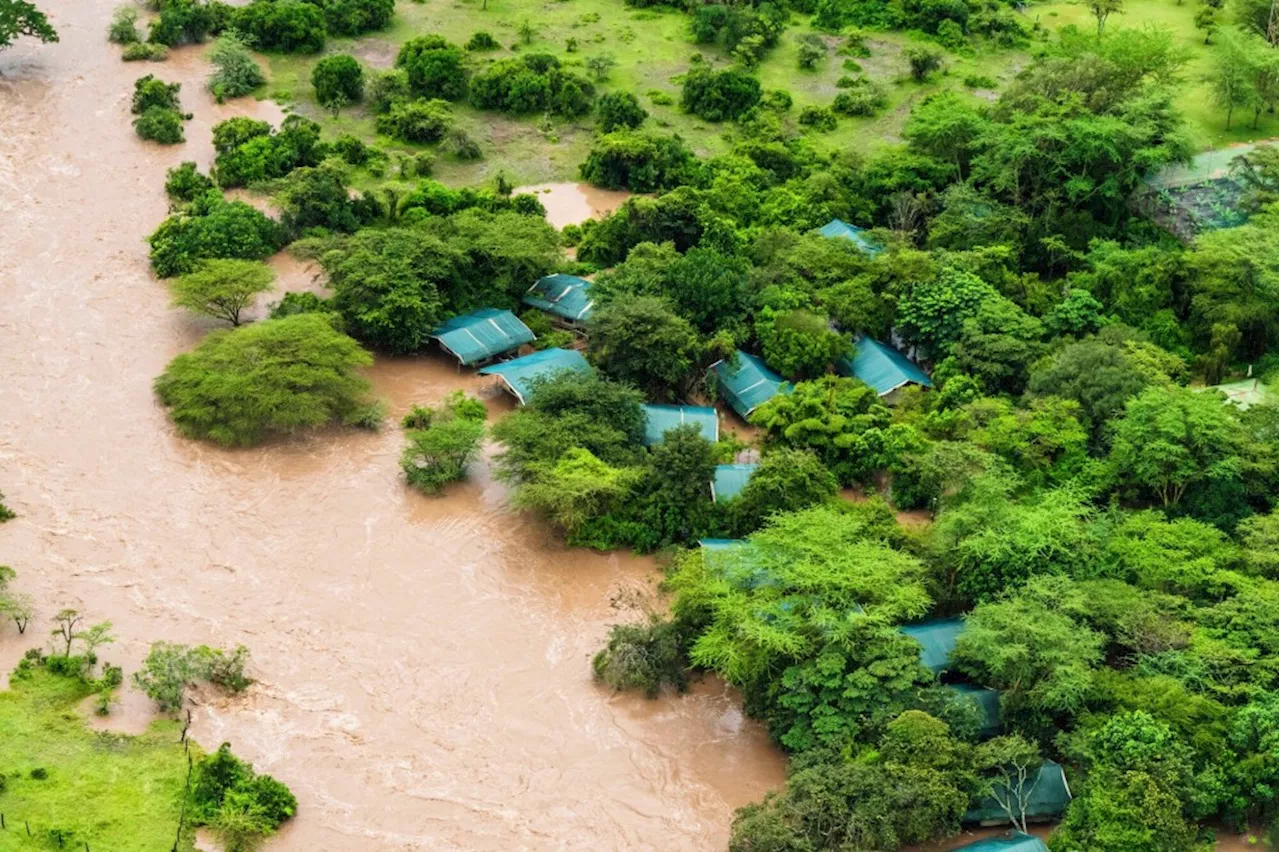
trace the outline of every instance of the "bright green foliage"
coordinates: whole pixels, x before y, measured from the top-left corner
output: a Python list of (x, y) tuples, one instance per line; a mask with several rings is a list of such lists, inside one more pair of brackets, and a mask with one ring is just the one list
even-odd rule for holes
[(1278, 319), (1274, 307), (1277, 300), (1276, 215), (1272, 212), (1257, 215), (1248, 223), (1239, 227), (1208, 232), (1197, 238), (1189, 255), (1191, 301), (1188, 325), (1205, 345), (1215, 326), (1223, 324), (1235, 327), (1241, 335), (1232, 356), (1250, 359), (1275, 351)]
[(138, 11), (136, 7), (129, 5), (123, 5), (116, 8), (113, 12), (112, 19), (108, 29), (108, 41), (116, 44), (127, 45), (136, 43), (141, 39), (136, 27), (138, 16)]
[(738, 332), (745, 323), (748, 297), (747, 264), (741, 259), (709, 248), (694, 248), (681, 255), (671, 243), (642, 242), (630, 251), (625, 263), (604, 272), (593, 282), (593, 296), (603, 301), (632, 299), (645, 295), (666, 298), (676, 311), (704, 334), (713, 334), (719, 331)]
[(837, 489), (837, 480), (815, 455), (809, 450), (779, 448), (765, 455), (739, 496), (728, 502), (732, 516), (731, 526), (741, 533), (753, 530), (775, 513), (796, 511), (826, 501), (834, 495)]
[(209, 79), (209, 88), (220, 104), (227, 99), (245, 96), (266, 82), (266, 78), (251, 53), (247, 43), (236, 31), (226, 31), (219, 36), (208, 56), (208, 60), (216, 69)]
[(238, 646), (230, 653), (203, 645), (194, 647), (166, 642), (156, 642), (151, 647), (141, 669), (135, 672), (133, 678), (135, 685), (151, 698), (162, 712), (177, 712), (183, 707), (186, 689), (198, 680), (205, 680), (235, 693), (241, 692), (254, 682), (244, 672), (249, 660), (249, 650), (243, 646)]
[(637, 298), (611, 301), (593, 312), (589, 325), (588, 351), (591, 362), (614, 378), (645, 390), (650, 398), (669, 399), (678, 391), (699, 352), (699, 343), (696, 333), (686, 320), (676, 315), (662, 299), (650, 295)]
[(890, 411), (881, 402), (875, 391), (857, 380), (827, 375), (816, 380), (798, 383), (790, 393), (777, 395), (754, 412), (750, 421), (766, 430), (768, 442), (773, 445), (813, 451), (843, 486), (868, 478), (876, 471), (887, 466), (886, 451), (892, 444), (892, 437), (885, 434), (890, 428)]
[(193, 271), (205, 260), (219, 258), (262, 259), (276, 252), (283, 243), (283, 235), (279, 224), (249, 204), (239, 201), (227, 202), (217, 193), (207, 193), (196, 197), (188, 208), (165, 219), (148, 238), (151, 247), (150, 258), (153, 270), (160, 277), (169, 277)]
[(143, 114), (150, 108), (157, 107), (178, 112), (182, 111), (178, 95), (181, 85), (177, 83), (169, 84), (149, 74), (135, 81), (131, 105), (132, 114), (139, 115)]
[(664, 686), (669, 685), (682, 693), (687, 687), (684, 657), (677, 625), (654, 616), (646, 623), (613, 625), (607, 644), (593, 659), (592, 666), (596, 679), (605, 683), (616, 690), (643, 690), (647, 697), (656, 698)]
[(977, 316), (985, 302), (998, 300), (999, 296), (991, 287), (972, 274), (945, 267), (931, 280), (916, 283), (900, 302), (895, 326), (907, 344), (920, 347), (927, 357), (944, 358), (962, 338), (966, 321)]
[(972, 316), (963, 321), (960, 334), (953, 351), (958, 366), (970, 375), (978, 379), (989, 393), (1021, 393), (1026, 386), (1029, 367), (1040, 355), (1043, 349), (1040, 339), (1044, 332), (1040, 322), (1027, 314), (1009, 299), (991, 298), (983, 301)]
[(1160, 513), (1151, 510), (1122, 514), (1105, 527), (1101, 559), (1106, 573), (1142, 588), (1185, 596), (1194, 599), (1218, 600), (1239, 586), (1243, 580), (1233, 569), (1238, 552), (1216, 528), (1188, 518), (1169, 520)]
[(173, 304), (191, 311), (227, 321), (233, 326), (240, 325), (242, 312), (253, 306), (257, 296), (272, 289), (275, 277), (273, 269), (258, 261), (224, 259), (205, 261), (194, 271), (174, 279), (171, 284), (174, 297)]
[(147, 108), (138, 118), (133, 121), (133, 126), (137, 135), (141, 138), (164, 144), (177, 144), (184, 141), (183, 124), (184, 117), (177, 111), (157, 106)]
[(290, 115), (282, 122), (279, 132), (273, 132), (267, 122), (238, 117), (220, 123), (214, 127), (214, 143), (217, 154), (211, 174), (219, 186), (226, 188), (244, 186), (284, 176), (295, 168), (318, 165), (328, 151), (319, 142), (320, 128), (316, 123), (297, 115)]
[(190, 202), (214, 188), (212, 180), (199, 171), (196, 162), (186, 161), (179, 166), (168, 170), (166, 175), (165, 192), (173, 202)]
[(336, 54), (322, 58), (314, 67), (311, 79), (317, 102), (326, 107), (332, 107), (336, 104), (354, 104), (362, 100), (364, 92), (364, 70), (355, 58), (346, 54)]
[(224, 742), (217, 751), (200, 759), (194, 766), (191, 785), (192, 816), (196, 823), (211, 826), (226, 842), (229, 834), (234, 840), (226, 847), (245, 849), (257, 848), (250, 842), (253, 837), (264, 838), (297, 812), (297, 800), (289, 789), (270, 775), (256, 773), (251, 765), (234, 756), (230, 750), (230, 744)]
[(583, 179), (596, 185), (611, 189), (628, 189), (638, 192), (652, 192), (677, 186), (687, 180), (694, 166), (694, 156), (678, 136), (664, 136), (648, 132), (638, 132), (623, 128), (608, 132), (596, 140), (579, 170)]
[(323, 315), (311, 313), (253, 324), (236, 330), (210, 333), (194, 351), (176, 357), (155, 381), (156, 392), (180, 431), (188, 437), (211, 440), (230, 447), (256, 444), (273, 434), (288, 433), (352, 417), (367, 405), (368, 382), (354, 373), (354, 368), (371, 364), (373, 358), (350, 338), (333, 329)]
[(639, 127), (648, 116), (647, 111), (641, 106), (637, 97), (632, 92), (610, 92), (600, 98), (597, 104), (598, 126), (602, 133), (609, 133), (619, 129), (634, 129)]
[(401, 467), (409, 484), (428, 494), (439, 493), (446, 484), (464, 478), (467, 467), (478, 454), (485, 430), (484, 425), (487, 413), (482, 403), (455, 391), (438, 409), (415, 409), (413, 422), (406, 416), (407, 443), (401, 455)]
[(835, 360), (848, 354), (852, 345), (847, 336), (831, 330), (826, 317), (809, 311), (797, 310), (777, 312), (767, 309), (757, 317), (756, 330), (762, 344), (764, 359), (770, 367), (789, 378), (812, 378), (824, 373)]
[(678, 561), (668, 583), (676, 595), (675, 608), (678, 618), (700, 630), (689, 655), (695, 664), (711, 668), (735, 684), (755, 684), (783, 662), (810, 658), (849, 625), (864, 619), (900, 620), (923, 615), (930, 603), (923, 584), (924, 567), (918, 560), (885, 545), (871, 515), (821, 506), (774, 516), (765, 528), (749, 536), (750, 546), (715, 552), (692, 552)]
[(324, 10), (326, 27), (329, 34), (334, 35), (354, 36), (387, 27), (394, 15), (395, 0), (327, 0), (322, 6)]
[(535, 462), (527, 470), (528, 479), (513, 493), (512, 504), (519, 508), (532, 510), (546, 515), (549, 520), (570, 535), (592, 518), (606, 513), (617, 507), (626, 496), (638, 478), (633, 470), (614, 467), (598, 459), (589, 450), (572, 446), (555, 463)]
[(401, 47), (396, 59), (396, 67), (405, 70), (409, 86), (414, 93), (424, 98), (454, 101), (464, 98), (467, 92), (467, 79), (465, 69), (465, 56), (461, 49), (437, 35), (425, 35), (406, 41)]
[(1002, 458), (1027, 480), (1036, 484), (1065, 481), (1085, 464), (1088, 435), (1078, 419), (1079, 405), (1072, 400), (1047, 397), (1032, 399), (1025, 408), (1016, 408), (1004, 399), (986, 398), (968, 404), (963, 410), (973, 424), (967, 438), (975, 445)]
[(968, 616), (953, 653), (954, 666), (980, 683), (1003, 690), (1002, 704), (1011, 711), (1069, 717), (1084, 708), (1095, 669), (1102, 661), (1102, 637), (1081, 624), (1079, 618), (1084, 602), (1081, 592), (1063, 578), (1041, 577), (1030, 580), (1025, 588), (998, 601), (981, 604)]
[[(323, 49), (326, 38), (326, 21), (321, 6), (302, 0), (254, 0), (247, 5), (237, 10), (232, 20), (235, 29), (251, 37), (258, 49), (288, 53), (317, 53)], [(368, 8), (386, 5), (386, 0), (376, 0), (372, 4), (366, 1), (360, 4)], [(344, 6), (358, 6), (351, 0), (345, 0)]]
[(427, 144), (441, 141), (454, 123), (453, 111), (445, 100), (419, 100), (393, 103), (387, 112), (377, 117), (376, 124), (379, 132), (404, 141)]

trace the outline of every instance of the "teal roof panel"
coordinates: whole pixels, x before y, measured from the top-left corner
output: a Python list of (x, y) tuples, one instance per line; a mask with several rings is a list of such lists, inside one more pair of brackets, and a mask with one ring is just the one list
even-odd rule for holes
[(881, 252), (882, 248), (870, 240), (865, 234), (865, 229), (851, 225), (836, 217), (818, 230), (823, 237), (845, 239), (851, 242), (860, 250), (869, 255), (875, 255)]
[(518, 358), (481, 368), (478, 374), (499, 376), (521, 404), (526, 403), (537, 380), (547, 378), (564, 371), (591, 373), (591, 368), (581, 354), (575, 351), (558, 348), (551, 348)]
[[(1052, 760), (1044, 760), (1034, 780), (1029, 782), (1029, 788), (1026, 794), (1027, 804), (1026, 817), (1036, 819), (1045, 819), (1059, 817), (1073, 798), (1062, 767)], [(985, 798), (966, 812), (962, 818), (964, 822), (1000, 823), (1008, 821), (1008, 817), (994, 796)], [(1006, 790), (1000, 797), (1008, 799)]]
[(695, 424), (699, 426), (702, 436), (711, 443), (718, 441), (718, 418), (714, 408), (695, 406), (644, 404), (642, 408), (646, 418), (646, 427), (643, 442), (647, 447), (661, 442), (668, 431), (687, 424)]
[(982, 715), (982, 724), (979, 730), (979, 734), (983, 739), (998, 735), (1001, 731), (1000, 710), (1000, 691), (968, 684), (950, 684), (946, 687), (959, 695), (972, 701), (978, 708)]
[(523, 298), (523, 303), (551, 313), (571, 322), (583, 322), (589, 318), (594, 304), (590, 294), (590, 282), (580, 277), (557, 273), (541, 278), (528, 290)]
[(1017, 832), (1011, 832), (1006, 837), (988, 838), (954, 848), (951, 852), (1048, 852), (1048, 847), (1039, 838)]
[(904, 385), (913, 383), (932, 388), (932, 382), (920, 367), (895, 348), (869, 337), (863, 336), (856, 341), (850, 355), (837, 361), (835, 366), (838, 373), (859, 379), (877, 391), (879, 395), (883, 396)]
[(921, 663), (935, 673), (939, 673), (947, 668), (958, 637), (963, 628), (963, 621), (957, 618), (928, 621), (900, 627), (900, 631), (914, 639), (921, 645)]
[(438, 326), (431, 335), (464, 365), (471, 365), (519, 347), (534, 340), (533, 332), (510, 311), (491, 308), (486, 308), (453, 318)]
[(717, 379), (718, 390), (736, 412), (745, 419), (757, 408), (779, 393), (789, 393), (792, 387), (783, 378), (768, 368), (761, 358), (738, 350), (736, 354), (737, 366), (731, 365), (732, 358), (716, 362), (711, 368)]
[(753, 464), (724, 464), (716, 466), (713, 480), (711, 484), (713, 501), (732, 499), (741, 493), (758, 465)]

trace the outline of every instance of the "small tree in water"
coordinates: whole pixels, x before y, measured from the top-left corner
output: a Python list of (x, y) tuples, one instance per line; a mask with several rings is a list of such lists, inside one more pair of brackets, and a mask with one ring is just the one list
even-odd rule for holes
[(455, 391), (438, 409), (415, 407), (403, 421), (404, 428), (412, 430), (407, 433), (408, 443), (401, 454), (401, 466), (410, 485), (427, 494), (438, 494), (446, 484), (465, 478), (467, 467), (476, 456), (485, 431), (483, 423), (488, 413), (482, 403)]
[(275, 276), (273, 270), (264, 263), (246, 260), (221, 259), (204, 262), (196, 271), (174, 279), (172, 285), (174, 306), (227, 321), (234, 327), (240, 325), (243, 312), (254, 304), (258, 295), (272, 289)]

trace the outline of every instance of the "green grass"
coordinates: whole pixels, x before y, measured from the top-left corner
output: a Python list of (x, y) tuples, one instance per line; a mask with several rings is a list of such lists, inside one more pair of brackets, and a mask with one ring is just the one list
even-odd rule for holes
[[(489, 31), (504, 49), (475, 55), (475, 62), (485, 62), (515, 55), (519, 25), (527, 19), (539, 30), (534, 42), (519, 50), (553, 53), (568, 65), (581, 64), (590, 54), (611, 53), (618, 63), (602, 89), (635, 91), (651, 114), (648, 127), (679, 133), (703, 157), (725, 152), (732, 126), (712, 124), (681, 112), (677, 104), (653, 105), (647, 94), (660, 91), (679, 101), (678, 76), (685, 71), (694, 52), (721, 67), (731, 62), (723, 51), (690, 43), (688, 15), (669, 9), (634, 10), (619, 0), (491, 0), (482, 12), (480, 0), (433, 0), (429, 4), (400, 1), (392, 27), (359, 39), (331, 39), (327, 53), (352, 53), (371, 67), (390, 68), (400, 44), (416, 35), (433, 32), (461, 45), (477, 30)], [(484, 160), (462, 163), (445, 154), (436, 158), (435, 177), (453, 186), (485, 183), (501, 171), (518, 184), (573, 179), (591, 144), (593, 119), (547, 121), (539, 117), (515, 118), (458, 105), (458, 122), (483, 146)], [(891, 105), (874, 118), (842, 118), (836, 131), (811, 136), (818, 150), (870, 149), (897, 138), (913, 104), (944, 87), (966, 92), (961, 81), (969, 74), (984, 74), (1004, 85), (1029, 61), (1026, 51), (979, 49), (974, 56), (949, 56), (946, 71), (921, 84), (908, 80), (900, 53), (911, 37), (898, 33), (877, 33), (867, 40), (873, 56), (856, 60), (867, 74), (887, 86)], [(1230, 133), (1223, 130), (1224, 121), (1207, 102), (1201, 78), (1210, 64), (1202, 33), (1193, 28), (1193, 0), (1130, 0), (1125, 13), (1112, 16), (1109, 28), (1154, 25), (1169, 28), (1192, 55), (1180, 101), (1198, 148), (1276, 136), (1276, 116), (1266, 116), (1258, 131), (1238, 124)], [(798, 37), (813, 30), (802, 16), (793, 16), (793, 24), (757, 70), (764, 89), (787, 89), (794, 98), (793, 117), (804, 105), (829, 105), (838, 91), (835, 82), (846, 73), (833, 36), (827, 59), (811, 72), (797, 68)], [(318, 56), (270, 56), (267, 95), (320, 122), (328, 133), (351, 132), (392, 152), (411, 154), (416, 148), (375, 136), (372, 117), (357, 106), (334, 118), (315, 103), (309, 76)], [(1074, 0), (1034, 6), (1027, 13), (1028, 24), (1037, 18), (1050, 30), (1071, 23), (1090, 29), (1095, 25), (1087, 8)], [(566, 39), (577, 38), (578, 52), (567, 52)]]
[[(146, 733), (138, 737), (90, 730), (76, 706), (90, 693), (83, 683), (35, 669), (25, 676), (14, 676), (9, 690), (0, 693), (0, 771), (7, 779), (0, 797), (0, 812), (4, 812), (7, 830), (0, 833), (0, 850), (46, 850), (58, 847), (49, 839), (49, 828), (71, 830), (73, 839), (64, 848), (82, 850), (86, 842), (91, 852), (161, 852), (172, 848), (179, 816), (179, 803), (186, 776), (186, 760), (180, 739), (180, 726), (175, 721), (156, 721)], [(46, 769), (45, 780), (30, 778), (32, 769)], [(179, 849), (193, 850), (190, 830)], [(24, 824), (30, 824), (31, 837), (27, 836)]]

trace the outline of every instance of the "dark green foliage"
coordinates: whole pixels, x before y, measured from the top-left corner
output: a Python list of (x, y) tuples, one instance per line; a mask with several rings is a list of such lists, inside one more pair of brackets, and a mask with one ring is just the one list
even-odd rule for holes
[(149, 42), (170, 47), (190, 43), (199, 43), (205, 41), (209, 34), (217, 28), (217, 13), (212, 5), (201, 0), (166, 0), (160, 5), (158, 18), (151, 22), (148, 37)]
[(235, 799), (250, 809), (260, 813), (273, 831), (297, 812), (297, 800), (287, 787), (269, 775), (255, 773), (252, 766), (231, 754), (230, 743), (223, 743), (217, 751), (200, 759), (195, 765), (191, 783), (192, 816), (197, 824), (211, 824), (227, 799)]
[(275, 319), (306, 313), (322, 313), (341, 323), (329, 301), (313, 293), (292, 291), (285, 294), (280, 301), (272, 304), (270, 308), (269, 317)]
[(531, 54), (497, 61), (472, 78), (470, 88), (470, 102), (479, 109), (496, 110), (520, 115), (543, 112), (569, 117), (584, 115), (590, 111), (595, 95), (594, 85), (583, 77), (563, 69), (558, 59), (546, 54)]
[(631, 92), (611, 92), (601, 97), (597, 104), (598, 126), (601, 132), (610, 133), (619, 129), (634, 129), (639, 127), (648, 116), (647, 111), (641, 106), (637, 97)]
[(24, 0), (9, 0), (0, 10), (0, 50), (10, 46), (15, 38), (23, 35), (37, 37), (42, 43), (59, 42), (58, 34), (48, 22), (46, 15), (33, 4)]
[[(251, 38), (259, 49), (286, 53), (317, 53), (324, 48), (327, 29), (325, 13), (318, 5), (306, 0), (255, 0), (247, 5), (238, 9), (233, 16), (233, 27)], [(373, 9), (387, 4), (387, 0), (340, 0), (340, 6), (354, 8), (365, 7)]]
[(776, 513), (790, 513), (818, 504), (834, 496), (837, 489), (836, 479), (814, 454), (808, 450), (778, 449), (766, 454), (739, 496), (730, 501), (733, 517), (732, 526), (741, 533), (753, 530)]
[(406, 436), (407, 443), (401, 455), (401, 467), (409, 484), (427, 494), (439, 493), (447, 483), (466, 477), (466, 468), (479, 452), (487, 412), (483, 404), (456, 391), (448, 397), (440, 407), (433, 409), (415, 408), (402, 424), (409, 430)]
[(132, 122), (135, 131), (139, 137), (165, 144), (176, 144), (184, 141), (183, 124), (184, 116), (175, 110), (157, 106), (151, 106)]
[(155, 381), (156, 392), (180, 431), (188, 437), (210, 440), (228, 446), (246, 446), (260, 442), (271, 435), (318, 427), (351, 417), (367, 404), (368, 382), (355, 374), (354, 368), (372, 363), (371, 356), (319, 314), (302, 314), (209, 334), (194, 351), (176, 357)]
[(392, 103), (388, 112), (378, 116), (376, 122), (377, 132), (405, 141), (426, 144), (439, 142), (451, 128), (454, 120), (452, 109), (446, 100), (417, 100)]
[(168, 277), (193, 271), (201, 260), (212, 258), (262, 259), (274, 253), (284, 244), (284, 234), (279, 224), (250, 205), (239, 201), (229, 202), (213, 191), (195, 197), (187, 208), (168, 217), (148, 238), (152, 268), (159, 277)]
[(216, 69), (209, 79), (209, 87), (218, 102), (222, 103), (227, 99), (247, 95), (267, 80), (250, 52), (248, 43), (236, 32), (228, 31), (221, 34), (207, 57)]
[(467, 79), (465, 69), (465, 58), (462, 50), (439, 36), (427, 35), (406, 41), (401, 47), (396, 59), (396, 67), (405, 70), (410, 89), (417, 95), (430, 99), (459, 100), (465, 97), (467, 92)]
[(464, 48), (467, 50), (476, 52), (500, 49), (500, 45), (494, 37), (489, 33), (485, 31), (478, 31), (471, 36)]
[(694, 156), (677, 135), (665, 136), (640, 131), (618, 130), (597, 139), (586, 159), (580, 166), (580, 173), (583, 179), (596, 185), (612, 189), (629, 189), (636, 192), (651, 192), (676, 186), (687, 180), (694, 167)]
[(327, 153), (327, 147), (319, 141), (320, 129), (316, 122), (291, 114), (283, 122), (278, 132), (274, 132), (267, 122), (238, 117), (216, 124), (213, 132), (216, 155), (212, 176), (219, 186), (226, 188), (243, 186), (283, 177), (295, 168), (318, 165)]
[(848, 338), (831, 330), (826, 317), (804, 310), (777, 312), (766, 309), (757, 318), (756, 330), (761, 341), (765, 360), (770, 367), (789, 378), (810, 378), (823, 374), (833, 361), (848, 354), (852, 345)]
[(305, 167), (293, 171), (285, 178), (284, 185), (277, 197), (282, 211), (282, 225), (288, 233), (295, 236), (314, 228), (350, 233), (375, 219), (380, 214), (380, 207), (372, 197), (364, 195), (352, 196), (347, 187), (344, 174), (329, 161), (317, 168)]
[(364, 72), (358, 61), (347, 53), (323, 57), (314, 67), (311, 78), (317, 101), (323, 106), (331, 106), (335, 104), (351, 104), (359, 102), (363, 98), (364, 88)]
[(327, 32), (332, 35), (355, 36), (368, 32), (387, 28), (394, 14), (395, 0), (307, 0), (323, 8)]
[(181, 85), (177, 83), (169, 84), (149, 74), (135, 81), (131, 108), (132, 114), (141, 115), (153, 106), (181, 113), (181, 104), (178, 97)]
[(924, 45), (909, 46), (903, 50), (903, 55), (907, 60), (910, 73), (912, 78), (917, 81), (922, 81), (941, 68), (943, 55), (941, 51)]
[(588, 329), (588, 351), (592, 362), (614, 378), (645, 390), (652, 399), (671, 399), (687, 375), (699, 352), (699, 342), (693, 327), (683, 318), (675, 314), (664, 300), (650, 295), (632, 299), (611, 301), (593, 312)]
[(681, 93), (681, 108), (705, 120), (714, 122), (736, 119), (761, 100), (761, 86), (753, 76), (736, 69), (714, 71), (705, 63), (696, 63), (685, 75)]
[(664, 686), (669, 685), (681, 693), (687, 688), (686, 665), (678, 629), (674, 623), (652, 617), (648, 623), (613, 625), (607, 644), (593, 659), (592, 665), (596, 678), (616, 690), (643, 690), (647, 697), (656, 698)]

